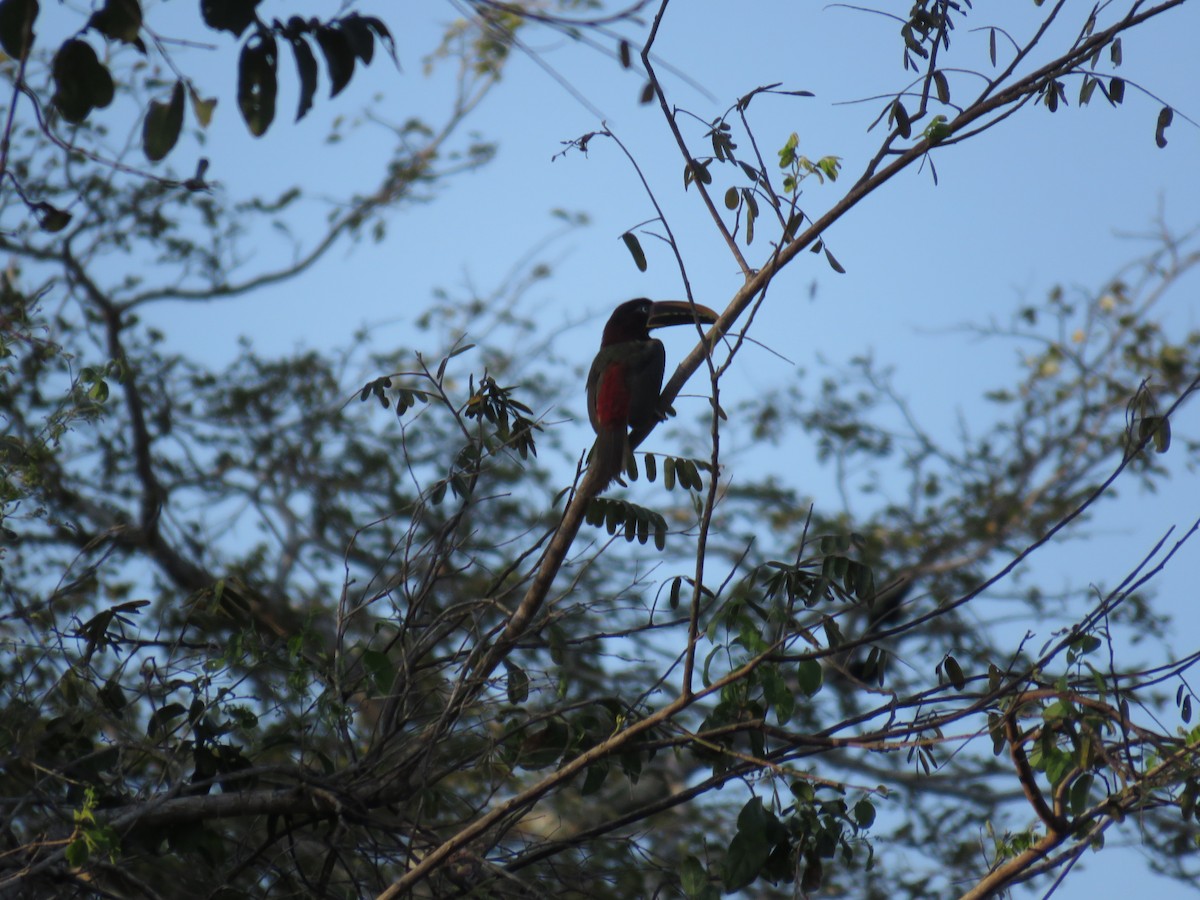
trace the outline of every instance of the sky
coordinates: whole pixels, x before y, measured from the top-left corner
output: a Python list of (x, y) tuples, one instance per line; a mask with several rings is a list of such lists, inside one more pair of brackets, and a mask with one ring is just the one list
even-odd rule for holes
[[(1113, 110), (1098, 95), (1081, 110), (1072, 84), (1068, 109), (1027, 108), (985, 135), (935, 154), (938, 183), (915, 167), (895, 178), (828, 232), (825, 241), (847, 272), (836, 275), (821, 257), (805, 254), (773, 288), (755, 334), (771, 348), (743, 354), (727, 388), (734, 398), (866, 352), (895, 367), (896, 385), (933, 429), (948, 433), (960, 416), (982, 415), (977, 396), (1014, 378), (1020, 363), (1012, 346), (969, 340), (953, 326), (1006, 320), (1023, 300), (1041, 298), (1054, 284), (1092, 289), (1149, 245), (1137, 239), (1159, 215), (1180, 232), (1194, 227), (1200, 203), (1200, 130), (1177, 116), (1164, 150), (1154, 146), (1154, 126), (1161, 104), (1130, 86), (1124, 106)], [(340, 346), (364, 323), (391, 322), (375, 331), (377, 342), (402, 344), (436, 288), (495, 284), (534, 243), (555, 230), (554, 209), (586, 212), (592, 223), (552, 246), (556, 274), (530, 295), (548, 329), (585, 320), (562, 336), (559, 350), (587, 364), (607, 310), (630, 296), (679, 297), (680, 277), (665, 244), (643, 236), (649, 271), (639, 273), (619, 237), (655, 213), (628, 160), (611, 142), (556, 158), (565, 142), (607, 124), (636, 159), (677, 234), (697, 300), (721, 309), (741, 277), (693, 191), (683, 191), (681, 160), (656, 107), (638, 104), (643, 78), (561, 36), (541, 32), (528, 36), (538, 59), (517, 53), (500, 85), (471, 121), (471, 130), (500, 143), (497, 159), (477, 172), (458, 176), (430, 204), (409, 209), (392, 222), (386, 241), (337, 250), (299, 282), (237, 301), (226, 316), (178, 304), (152, 312), (173, 343), (214, 364), (234, 356), (237, 336), (249, 333), (262, 351)], [(812, 91), (813, 98), (756, 98), (750, 110), (766, 156), (794, 131), (806, 156), (842, 156), (844, 178), (805, 190), (806, 209), (821, 212), (858, 176), (883, 134), (866, 130), (884, 101), (853, 102), (894, 92), (906, 84), (895, 21), (842, 6), (763, 0), (751, 5), (693, 0), (670, 7), (655, 53), (700, 87), (663, 72), (670, 100), (709, 121), (755, 86), (780, 82), (783, 89)], [(214, 161), (209, 174), (236, 196), (306, 183), (331, 196), (370, 184), (363, 177), (386, 152), (385, 134), (353, 143), (353, 154), (322, 141), (331, 119), (369, 106), (383, 118), (435, 115), (446, 101), (450, 73), (443, 67), (426, 76), (421, 62), (456, 9), (445, 2), (420, 4), (402, 23), (388, 5), (358, 7), (393, 24), (400, 66), (380, 57), (335, 100), (321, 86), (313, 114), (294, 125), (295, 78), (284, 55), (278, 120), (264, 138), (251, 139), (236, 115), (231, 49), (179, 51), (181, 61), (209, 92), (222, 98), (205, 148), (185, 139), (170, 158), (184, 172), (203, 154)], [(1093, 520), (1091, 541), (1054, 549), (1036, 563), (1049, 582), (1085, 563), (1097, 583), (1115, 584), (1173, 523), (1185, 530), (1200, 513), (1200, 491), (1181, 469), (1176, 490), (1145, 498), (1132, 491)], [(1200, 65), (1193, 46), (1200, 29), (1200, 3), (1194, 2), (1124, 39), (1122, 74), (1200, 120)], [(1152, 878), (1135, 847), (1090, 857), (1055, 895), (1063, 899), (1153, 893), (1162, 900), (1195, 894), (1175, 882)], [(987, 70), (987, 32), (969, 30), (999, 14), (1015, 38), (1031, 34), (1043, 11), (1028, 0), (977, 4), (968, 27), (955, 31), (949, 56), (952, 98), (972, 96), (982, 82), (969, 69)], [(1200, 545), (1188, 546), (1158, 584), (1160, 598), (1191, 599)], [(1165, 319), (1179, 333), (1200, 324), (1195, 278), (1173, 294)], [(1046, 34), (1045, 48), (1058, 47), (1092, 3), (1067, 0), (1064, 27)], [(801, 490), (833, 502), (826, 473), (814, 466), (801, 471)], [(266, 234), (253, 243), (250, 267), (269, 264), (277, 250)], [(1176, 431), (1195, 433), (1200, 409), (1193, 402), (1175, 422)], [(1182, 634), (1200, 629), (1194, 608), (1178, 608)], [(584, 421), (582, 377), (577, 405), (554, 413)], [(688, 350), (687, 340), (669, 343), (671, 359)], [(752, 262), (768, 252), (765, 239), (749, 253)], [(911, 3), (880, 3), (906, 13)]]

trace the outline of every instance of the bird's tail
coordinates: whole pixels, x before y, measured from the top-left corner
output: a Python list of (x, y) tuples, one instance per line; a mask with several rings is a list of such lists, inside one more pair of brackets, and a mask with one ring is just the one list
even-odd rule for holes
[(590, 467), (598, 471), (602, 479), (601, 491), (614, 480), (618, 478), (625, 468), (629, 445), (627, 432), (625, 427), (617, 428), (601, 428), (592, 449)]

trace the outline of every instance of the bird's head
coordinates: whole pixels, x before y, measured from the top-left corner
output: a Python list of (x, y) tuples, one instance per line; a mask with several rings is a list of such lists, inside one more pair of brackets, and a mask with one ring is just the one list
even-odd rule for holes
[(601, 345), (606, 346), (630, 341), (649, 340), (649, 330), (670, 326), (700, 323), (711, 324), (717, 321), (719, 314), (707, 307), (682, 301), (652, 301), (646, 298), (637, 298), (621, 304), (614, 310), (605, 326)]

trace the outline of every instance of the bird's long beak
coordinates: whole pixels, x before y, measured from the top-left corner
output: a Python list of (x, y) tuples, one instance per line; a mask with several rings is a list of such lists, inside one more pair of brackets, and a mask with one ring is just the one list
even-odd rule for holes
[(698, 304), (692, 304), (686, 301), (660, 301), (653, 304), (651, 311), (647, 320), (647, 328), (652, 329), (678, 325), (697, 324), (714, 324), (719, 317), (718, 313), (708, 307)]

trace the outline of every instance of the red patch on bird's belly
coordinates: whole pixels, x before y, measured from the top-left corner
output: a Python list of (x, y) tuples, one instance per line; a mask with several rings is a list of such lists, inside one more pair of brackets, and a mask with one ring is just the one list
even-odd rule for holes
[(630, 396), (624, 375), (624, 367), (617, 362), (608, 366), (601, 376), (597, 394), (596, 412), (599, 423), (604, 427), (627, 427), (628, 415)]

